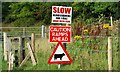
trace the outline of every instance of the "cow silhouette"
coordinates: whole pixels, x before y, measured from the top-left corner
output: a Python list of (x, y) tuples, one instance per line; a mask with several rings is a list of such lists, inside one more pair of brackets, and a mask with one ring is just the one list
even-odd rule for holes
[(60, 58), (61, 61), (62, 59), (62, 57), (66, 55), (63, 53), (61, 54), (54, 54), (54, 60), (57, 60), (55, 59)]

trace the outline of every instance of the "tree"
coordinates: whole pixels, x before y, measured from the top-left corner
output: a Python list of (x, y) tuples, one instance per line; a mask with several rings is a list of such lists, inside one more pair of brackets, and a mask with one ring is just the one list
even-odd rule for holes
[(73, 22), (77, 19), (82, 20), (80, 21), (84, 21), (85, 24), (90, 24), (94, 22), (102, 21), (105, 22), (109, 22), (109, 17), (112, 16), (113, 16), (114, 21), (115, 20), (120, 18), (119, 11), (120, 13), (119, 8), (120, 4), (116, 2), (117, 3), (113, 2), (69, 2), (71, 3), (65, 2), (19, 2), (9, 3), (5, 3), (3, 2), (2, 6), (3, 22), (5, 22), (9, 23), (14, 22), (14, 21), (19, 22), (19, 18), (21, 21), (21, 18), (27, 19), (25, 20), (26, 22), (29, 17), (31, 19), (27, 21), (33, 20), (34, 21), (35, 19), (35, 22), (40, 22), (38, 21), (43, 22), (41, 23), (48, 25), (46, 24), (51, 24), (52, 12), (52, 6), (67, 6), (72, 7), (73, 11), (72, 14), (72, 18)]

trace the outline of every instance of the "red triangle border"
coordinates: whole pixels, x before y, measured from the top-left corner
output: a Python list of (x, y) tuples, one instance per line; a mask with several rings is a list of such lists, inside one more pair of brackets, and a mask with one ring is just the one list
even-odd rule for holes
[[(72, 63), (72, 60), (67, 52), (61, 42), (58, 42), (53, 52), (48, 61), (48, 64), (68, 64)], [(53, 56), (57, 49), (60, 44), (63, 50), (66, 54), (68, 58), (70, 61), (59, 61), (51, 62)]]

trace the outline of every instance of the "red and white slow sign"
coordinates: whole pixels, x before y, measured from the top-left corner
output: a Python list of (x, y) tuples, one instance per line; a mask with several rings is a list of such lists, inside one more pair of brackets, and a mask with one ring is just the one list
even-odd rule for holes
[(49, 37), (50, 42), (70, 42), (71, 34), (71, 26), (51, 26), (48, 28), (50, 29), (49, 32), (50, 30), (49, 35), (50, 39)]
[(52, 6), (52, 23), (60, 23), (71, 24), (72, 11), (72, 7), (68, 7), (60, 6)]

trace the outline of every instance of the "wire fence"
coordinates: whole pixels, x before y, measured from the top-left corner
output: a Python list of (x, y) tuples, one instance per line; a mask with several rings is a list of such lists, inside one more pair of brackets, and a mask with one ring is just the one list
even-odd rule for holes
[[(115, 29), (112, 30), (114, 31), (109, 31), (106, 29), (101, 30), (101, 34), (105, 34), (103, 35), (102, 36), (99, 34), (95, 36), (96, 35), (88, 35), (82, 34), (81, 36), (83, 37), (80, 39), (73, 39), (73, 36), (72, 38), (72, 42), (67, 46), (67, 50), (72, 58), (73, 60), (72, 66), (73, 65), (75, 64), (76, 68), (76, 70), (82, 69), (85, 70), (108, 70), (108, 55), (107, 57), (108, 53), (108, 37), (112, 37), (112, 48), (113, 64), (113, 70), (118, 70), (119, 68), (119, 57), (118, 59), (119, 53), (119, 46), (120, 48), (119, 44), (120, 36), (117, 35), (116, 31), (118, 31), (116, 27)], [(49, 28), (45, 27), (46, 26), (43, 26), (39, 27), (2, 27), (2, 31), (5, 32), (7, 32), (8, 36), (8, 37), (25, 36), (31, 36), (31, 33), (35, 33), (36, 37), (36, 41), (38, 41), (38, 38), (46, 37), (49, 38)], [(19, 43), (14, 41), (12, 43), (12, 47), (15, 48), (19, 45)], [(106, 35), (105, 32), (106, 34), (106, 32), (111, 35)], [(82, 33), (84, 32), (84, 28), (81, 32)], [(40, 42), (39, 45), (38, 47), (40, 47)], [(72, 30), (74, 30), (73, 28)]]
[(2, 32), (6, 32), (8, 35), (8, 36), (12, 37), (19, 36), (30, 36), (32, 32), (33, 34), (34, 32), (37, 36), (41, 36), (42, 32), (40, 31), (42, 31), (42, 27), (2, 27), (1, 30), (2, 28)]
[[(84, 37), (83, 35), (84, 41), (82, 39), (74, 40), (73, 39), (73, 43), (69, 45), (67, 51), (68, 49), (69, 54), (72, 56), (73, 62), (74, 63), (76, 64), (76, 62), (79, 63), (75, 66), (79, 67), (76, 69), (80, 70), (78, 69), (87, 70), (108, 70), (108, 37), (102, 37), (96, 36), (96, 40), (94, 40), (94, 36), (92, 37), (86, 36)], [(119, 68), (119, 57), (118, 59), (119, 53), (118, 55), (119, 51), (119, 42), (118, 44), (119, 40), (118, 41), (119, 37), (114, 38), (113, 36), (112, 38), (112, 53), (113, 59), (112, 57), (113, 65), (113, 70), (118, 70)]]

